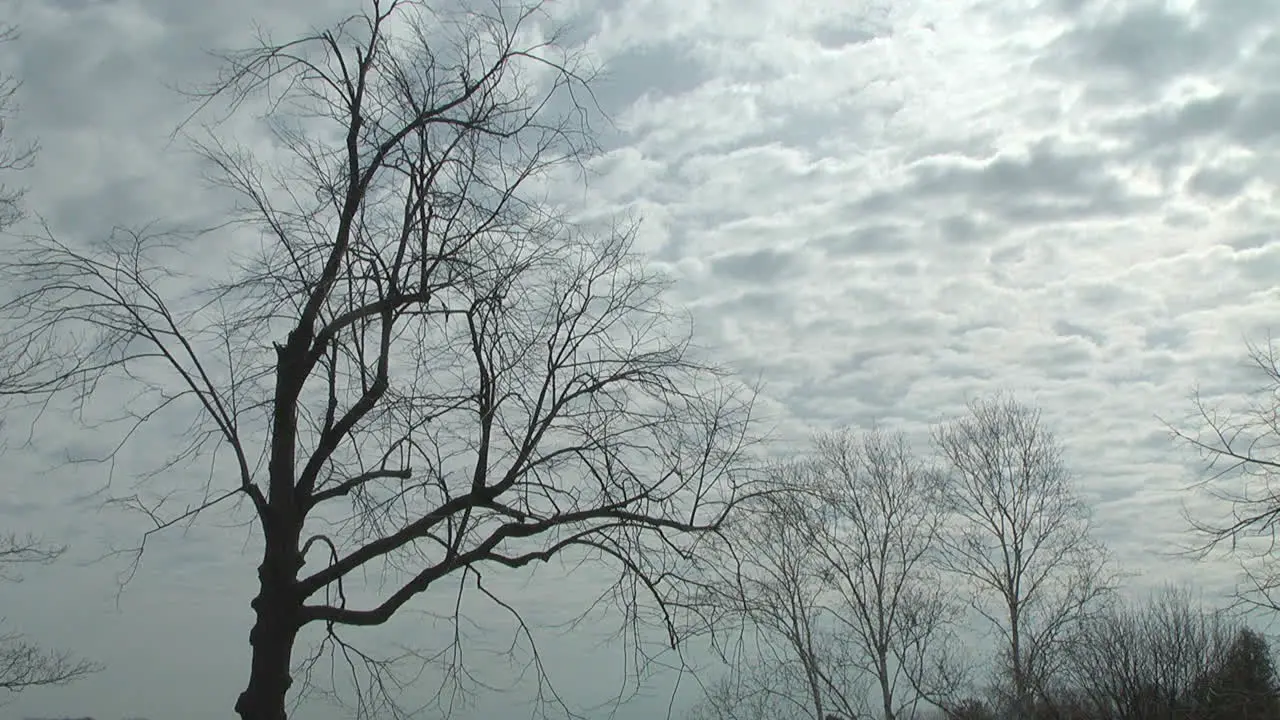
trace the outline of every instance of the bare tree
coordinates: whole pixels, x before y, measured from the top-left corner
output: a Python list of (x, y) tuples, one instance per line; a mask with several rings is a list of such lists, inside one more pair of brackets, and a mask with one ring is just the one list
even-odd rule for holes
[(1280, 569), (1274, 561), (1280, 515), (1280, 361), (1274, 341), (1269, 338), (1265, 344), (1248, 344), (1249, 363), (1261, 382), (1248, 399), (1235, 407), (1209, 405), (1198, 391), (1193, 397), (1194, 417), (1184, 429), (1165, 422), (1176, 441), (1197, 452), (1204, 463), (1204, 473), (1195, 488), (1230, 511), (1225, 518), (1210, 517), (1211, 510), (1185, 514), (1196, 540), (1189, 549), (1192, 555), (1202, 557), (1216, 550), (1224, 550), (1240, 558), (1244, 576), (1236, 594), (1241, 605), (1271, 611), (1280, 611)]
[[(652, 606), (677, 641), (683, 568), (699, 538), (716, 531), (745, 491), (750, 394), (691, 354), (686, 331), (662, 300), (663, 283), (631, 251), (631, 227), (596, 233), (572, 226), (545, 198), (552, 172), (590, 153), (588, 72), (546, 27), (538, 5), (438, 12), (410, 0), (372, 0), (367, 10), (326, 31), (229, 55), (226, 75), (201, 96), (206, 107), (236, 110), (263, 99), (277, 150), (269, 155), (210, 137), (199, 144), (222, 182), (243, 200), (234, 248), (228, 251), (229, 280), (216, 267), (174, 283), (186, 249), (175, 234), (127, 233), (85, 248), (43, 234), (3, 264), (20, 295), (4, 307), (10, 352), (21, 355), (58, 337), (58, 353), (41, 354), (14, 392), (40, 403), (65, 392), (88, 416), (97, 392), (127, 386), (130, 396), (105, 423), (129, 441), (152, 423), (192, 428), (121, 501), (151, 518), (138, 553), (155, 534), (232, 499), (247, 502), (262, 540), (248, 681), (234, 708), (244, 720), (284, 720), (296, 670), (308, 687), (323, 656), (349, 667), (357, 715), (395, 715), (395, 682), (384, 661), (352, 646), (349, 628), (384, 624), (428, 589), (453, 588), (452, 617), (475, 597), (518, 612), (484, 582), (491, 572), (561, 556), (609, 561), (619, 570), (615, 594), (633, 621)], [(208, 463), (208, 480), (189, 506), (172, 511), (158, 482), (197, 462)], [(437, 664), (455, 690), (466, 680), (458, 622), (454, 643), (420, 659)], [(366, 572), (395, 581), (390, 589), (362, 606), (348, 592)], [(305, 628), (319, 639), (305, 658), (294, 651)]]
[[(17, 110), (17, 93), (21, 82), (11, 74), (2, 74), (0, 78), (0, 172), (5, 174), (26, 169), (33, 164), (37, 148), (36, 143), (14, 144), (6, 125)], [(23, 194), (21, 189), (11, 187), (4, 182), (0, 182), (0, 230), (7, 229), (20, 219), (23, 215), (20, 204)], [(11, 25), (0, 26), (0, 45), (17, 39), (18, 29)]]
[(936, 427), (934, 442), (951, 470), (946, 494), (950, 529), (945, 535), (943, 558), (948, 569), (974, 584), (974, 606), (1002, 635), (1011, 705), (1016, 716), (1030, 717), (1038, 692), (1060, 669), (1065, 653), (1080, 625), (1114, 589), (1106, 551), (1091, 537), (1091, 515), (1076, 495), (1057, 440), (1041, 423), (1039, 411), (1005, 395), (970, 402), (968, 416)]
[(742, 694), (735, 703), (791, 689), (790, 704), (819, 719), (831, 712), (848, 717), (864, 717), (868, 691), (875, 686), (877, 713), (888, 719), (913, 716), (922, 699), (940, 706), (953, 696), (964, 676), (947, 644), (958, 609), (935, 571), (937, 544), (942, 526), (941, 475), (914, 456), (904, 436), (877, 431), (860, 434), (845, 430), (816, 435), (812, 452), (797, 460), (777, 464), (771, 474), (777, 493), (758, 498), (734, 523), (729, 549), (707, 561), (714, 571), (728, 572), (729, 576), (709, 586), (720, 589), (719, 604), (745, 621), (758, 642), (746, 656), (729, 659), (737, 667), (756, 662), (775, 668), (770, 677), (792, 667), (797, 681), (756, 688), (739, 677), (731, 684)]
[[(726, 660), (738, 670), (726, 682), (736, 693), (733, 698), (721, 698), (711, 706), (725, 708), (782, 706), (794, 713), (819, 720), (833, 710), (856, 717), (865, 693), (857, 660), (829, 614), (830, 571), (820, 550), (817, 523), (821, 498), (814, 490), (820, 467), (810, 459), (779, 462), (770, 471), (772, 493), (758, 496), (744, 506), (718, 544), (706, 546), (702, 560), (707, 567), (705, 603), (718, 606), (738, 630), (738, 643), (727, 644)], [(756, 683), (764, 676), (769, 682)]]
[(946, 642), (958, 609), (935, 569), (944, 516), (942, 474), (915, 455), (904, 435), (874, 430), (857, 435), (848, 429), (817, 436), (815, 457), (819, 467), (818, 504), (811, 551), (821, 557), (823, 578), (835, 597), (828, 606), (832, 617), (858, 652), (860, 666), (876, 683), (884, 720), (913, 716), (922, 698), (937, 705), (952, 694), (957, 672), (946, 672)]

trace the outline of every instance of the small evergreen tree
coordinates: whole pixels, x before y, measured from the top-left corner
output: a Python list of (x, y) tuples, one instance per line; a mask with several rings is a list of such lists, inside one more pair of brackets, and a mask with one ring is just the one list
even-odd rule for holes
[(1280, 691), (1268, 642), (1260, 633), (1245, 627), (1239, 631), (1221, 662), (1202, 678), (1193, 690), (1192, 705), (1194, 709), (1192, 716), (1196, 720), (1280, 720)]

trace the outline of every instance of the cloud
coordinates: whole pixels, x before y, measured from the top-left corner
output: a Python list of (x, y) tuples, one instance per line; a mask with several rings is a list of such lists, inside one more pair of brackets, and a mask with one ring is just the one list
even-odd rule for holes
[(1116, 9), (1092, 22), (1079, 23), (1062, 38), (1066, 59), (1121, 75), (1127, 83), (1137, 86), (1159, 85), (1192, 72), (1197, 72), (1234, 60), (1235, 46), (1209, 33), (1211, 29), (1195, 19), (1192, 13), (1175, 11), (1165, 3), (1150, 3), (1112, 5)]
[(711, 259), (711, 272), (719, 278), (757, 286), (771, 284), (782, 277), (797, 277), (804, 272), (804, 261), (798, 257), (796, 253), (769, 249), (763, 249), (745, 253), (732, 253)]
[(997, 219), (1024, 223), (1086, 220), (1099, 216), (1114, 216), (1133, 212), (1145, 200), (1109, 171), (1105, 153), (1061, 148), (1050, 138), (1035, 143), (1028, 148), (1008, 151), (991, 158), (980, 158), (936, 156), (919, 160), (910, 168), (910, 179), (906, 185), (890, 192), (916, 198), (923, 205), (958, 198), (972, 202)]

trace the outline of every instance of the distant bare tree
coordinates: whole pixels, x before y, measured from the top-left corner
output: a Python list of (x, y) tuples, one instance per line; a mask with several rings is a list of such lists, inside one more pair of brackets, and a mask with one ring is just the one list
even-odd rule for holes
[[(3, 631), (0, 635), (0, 689), (10, 692), (18, 692), (32, 687), (64, 685), (100, 669), (99, 664), (76, 658), (68, 652), (50, 650), (30, 642), (20, 633)], [(19, 582), (23, 579), (20, 570), (22, 566), (49, 564), (63, 554), (64, 548), (47, 544), (34, 536), (9, 533), (0, 537), (0, 581)]]
[[(828, 608), (829, 570), (820, 550), (817, 525), (821, 498), (815, 491), (820, 466), (810, 459), (776, 463), (770, 471), (772, 491), (747, 503), (728, 527), (721, 543), (705, 546), (702, 561), (707, 565), (706, 602), (721, 608), (731, 621), (745, 621), (728, 661), (736, 668), (750, 670), (733, 674), (718, 690), (722, 694), (731, 686), (739, 696), (717, 700), (713, 707), (746, 707), (766, 701), (817, 720), (833, 709), (854, 717), (862, 704), (865, 690), (851, 645), (837, 633)], [(767, 685), (755, 683), (762, 678), (769, 678)]]
[[(0, 173), (7, 174), (29, 168), (34, 161), (37, 148), (35, 143), (15, 143), (9, 133), (7, 125), (17, 111), (17, 93), (21, 82), (11, 74), (0, 74)], [(0, 181), (0, 230), (10, 227), (23, 216), (20, 202), (24, 192), (20, 189), (12, 187), (5, 181)], [(18, 29), (11, 25), (0, 25), (0, 44), (12, 41), (18, 37)]]
[[(411, 0), (370, 0), (366, 10), (325, 31), (228, 55), (225, 75), (200, 97), (211, 108), (265, 108), (275, 152), (237, 146), (215, 136), (198, 143), (218, 178), (242, 200), (223, 266), (205, 261), (184, 278), (175, 269), (191, 265), (178, 234), (127, 232), (87, 248), (43, 234), (3, 260), (4, 280), (19, 292), (3, 309), (6, 353), (38, 359), (9, 391), (38, 403), (65, 396), (92, 419), (98, 391), (127, 388), (99, 429), (119, 428), (122, 446), (148, 427), (191, 428), (183, 440), (140, 448), (156, 465), (117, 500), (148, 518), (144, 541), (221, 503), (248, 503), (261, 541), (247, 684), (234, 706), (243, 720), (285, 720), (296, 676), (303, 691), (321, 680), (324, 659), (356, 684), (351, 700), (357, 716), (397, 716), (396, 692), (406, 681), (387, 661), (353, 646), (350, 629), (384, 624), (431, 588), (456, 593), (442, 613), (455, 624), (452, 642), (409, 658), (442, 673), (441, 705), (474, 684), (464, 663), (462, 608), (481, 600), (517, 614), (485, 581), (492, 573), (568, 555), (617, 568), (616, 596), (632, 622), (652, 608), (675, 642), (680, 636), (681, 571), (701, 537), (714, 533), (746, 492), (751, 393), (691, 353), (685, 322), (663, 302), (664, 282), (632, 251), (633, 227), (596, 232), (573, 226), (547, 199), (555, 168), (571, 169), (591, 152), (589, 70), (534, 4), (435, 9)], [(354, 591), (365, 575), (383, 578), (391, 588), (361, 602)], [(155, 487), (156, 480), (200, 476), (185, 469), (207, 463), (203, 486)], [(305, 656), (295, 651), (305, 628), (318, 640)], [(529, 644), (533, 636), (518, 614), (514, 619)], [(56, 353), (32, 353), (56, 340)], [(546, 678), (535, 649), (533, 672)]]
[(857, 651), (859, 667), (875, 680), (881, 714), (887, 720), (912, 717), (922, 699), (939, 704), (954, 693), (957, 672), (945, 672), (948, 647), (943, 646), (958, 614), (954, 599), (936, 570), (944, 516), (942, 473), (925, 463), (911, 450), (905, 435), (873, 430), (858, 434), (846, 429), (817, 436), (815, 460), (818, 466), (818, 502), (810, 551), (821, 557), (825, 583), (836, 599), (827, 602), (831, 616)]
[[(877, 431), (862, 433), (845, 430), (816, 435), (811, 453), (773, 467), (772, 482), (779, 492), (755, 499), (729, 530), (735, 540), (724, 553), (707, 555), (713, 573), (725, 573), (724, 581), (707, 585), (719, 589), (718, 604), (746, 621), (756, 642), (749, 659), (776, 668), (770, 675), (795, 671), (796, 682), (755, 689), (740, 677), (731, 684), (743, 695), (734, 702), (746, 702), (748, 695), (777, 693), (790, 688), (789, 702), (817, 720), (831, 713), (847, 717), (865, 717), (868, 685), (875, 686), (875, 714), (889, 719), (912, 716), (922, 700), (941, 706), (955, 695), (965, 674), (947, 644), (958, 607), (934, 568), (943, 516), (941, 474), (915, 457), (903, 435)], [(729, 660), (737, 667), (747, 661), (735, 656)]]
[(1197, 452), (1205, 464), (1204, 475), (1196, 484), (1198, 490), (1231, 509), (1225, 520), (1209, 516), (1210, 511), (1186, 513), (1195, 541), (1190, 549), (1193, 555), (1202, 557), (1216, 550), (1225, 550), (1241, 559), (1245, 578), (1237, 589), (1239, 602), (1245, 606), (1280, 612), (1280, 569), (1275, 552), (1280, 526), (1280, 361), (1274, 341), (1269, 338), (1265, 344), (1248, 344), (1249, 361), (1260, 382), (1246, 401), (1236, 407), (1209, 405), (1197, 391), (1193, 399), (1194, 417), (1184, 428), (1165, 422), (1176, 441)]
[(1041, 422), (1039, 411), (1006, 395), (970, 402), (968, 415), (935, 428), (935, 445), (951, 471), (946, 492), (950, 527), (944, 537), (942, 558), (950, 571), (974, 584), (974, 607), (999, 631), (1003, 643), (1011, 705), (1017, 716), (1030, 717), (1039, 689), (1059, 671), (1081, 622), (1090, 616), (1113, 590), (1114, 582), (1105, 550), (1092, 537), (1091, 515), (1075, 493), (1057, 441)]

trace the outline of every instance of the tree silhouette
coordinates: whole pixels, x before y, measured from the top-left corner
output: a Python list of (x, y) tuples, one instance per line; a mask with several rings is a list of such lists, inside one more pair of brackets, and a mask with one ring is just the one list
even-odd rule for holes
[(1112, 594), (1115, 580), (1105, 547), (1094, 540), (1091, 510), (1078, 498), (1058, 440), (1042, 421), (1039, 410), (1004, 394), (972, 401), (965, 416), (934, 428), (934, 443), (948, 468), (945, 502), (953, 521), (941, 544), (944, 566), (974, 589), (974, 608), (999, 632), (1009, 706), (1022, 717), (1030, 716), (1052, 677), (1060, 671), (1081, 624)]
[[(329, 29), (227, 55), (224, 75), (199, 97), (211, 107), (265, 109), (275, 152), (264, 154), (215, 134), (197, 144), (217, 177), (239, 198), (238, 215), (214, 232), (244, 231), (228, 239), (226, 259), (175, 286), (172, 265), (187, 257), (174, 234), (125, 231), (83, 248), (43, 232), (2, 262), (15, 297), (0, 310), (9, 331), (1, 348), (26, 369), (9, 390), (35, 403), (66, 396), (92, 418), (99, 388), (129, 388), (130, 401), (107, 404), (100, 430), (117, 430), (121, 448), (162, 423), (191, 431), (149, 447), (138, 488), (116, 499), (147, 524), (135, 561), (154, 537), (218, 505), (250, 509), (260, 550), (247, 682), (234, 707), (243, 720), (284, 720), (297, 693), (340, 673), (356, 689), (317, 687), (342, 694), (357, 716), (397, 716), (396, 694), (421, 668), (442, 666), (441, 705), (482, 686), (464, 664), (465, 608), (483, 602), (511, 615), (542, 681), (547, 678), (527, 623), (488, 581), (494, 574), (567, 555), (614, 569), (614, 594), (628, 623), (654, 617), (675, 643), (683, 630), (684, 569), (699, 538), (714, 533), (747, 490), (752, 392), (696, 356), (684, 316), (664, 304), (665, 280), (633, 252), (634, 224), (581, 228), (548, 198), (548, 188), (591, 154), (589, 68), (536, 3), (478, 3), (480, 10), (403, 0), (372, 0), (364, 10)], [(452, 634), (438, 645), (387, 658), (361, 651), (351, 639), (358, 628), (383, 625), (427, 592), (448, 589)], [(363, 578), (380, 574), (390, 586), (371, 599), (350, 592)], [(183, 470), (199, 463), (204, 480), (182, 485)], [(564, 703), (541, 682), (544, 702)]]

